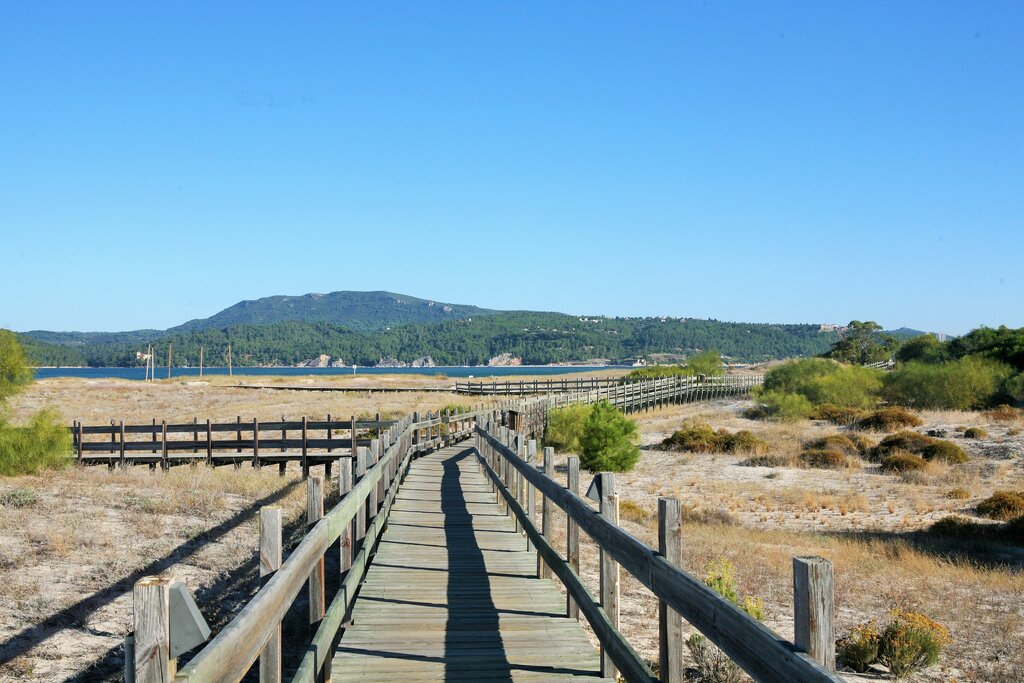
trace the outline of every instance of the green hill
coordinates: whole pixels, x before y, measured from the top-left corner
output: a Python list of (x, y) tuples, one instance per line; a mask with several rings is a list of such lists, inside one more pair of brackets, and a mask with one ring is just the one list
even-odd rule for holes
[(429, 323), (463, 319), (489, 314), (494, 312), (473, 306), (437, 302), (389, 292), (378, 291), (372, 292), (338, 291), (326, 294), (313, 293), (300, 296), (274, 296), (240, 302), (208, 318), (193, 320), (171, 329), (171, 333), (223, 328), (235, 325), (265, 325), (291, 321), (332, 323), (360, 331), (373, 331), (395, 326), (416, 323)]

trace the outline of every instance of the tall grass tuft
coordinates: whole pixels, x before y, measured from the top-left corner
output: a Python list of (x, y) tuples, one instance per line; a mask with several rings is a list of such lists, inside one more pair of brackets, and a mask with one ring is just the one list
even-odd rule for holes
[(0, 476), (31, 474), (48, 469), (61, 469), (69, 465), (72, 452), (72, 441), (70, 432), (55, 411), (47, 409), (39, 412), (24, 426), (14, 426), (0, 423)]

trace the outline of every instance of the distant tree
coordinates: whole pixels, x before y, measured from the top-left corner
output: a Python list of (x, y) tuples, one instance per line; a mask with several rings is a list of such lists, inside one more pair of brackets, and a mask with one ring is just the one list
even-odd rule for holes
[(5, 329), (0, 329), (0, 402), (16, 393), (33, 379), (33, 372), (28, 366), (27, 359), (15, 333)]
[(719, 376), (724, 374), (724, 365), (721, 356), (717, 351), (712, 349), (695, 355), (687, 360), (686, 367), (696, 375)]
[(951, 359), (950, 351), (947, 344), (940, 341), (934, 334), (926, 334), (909, 339), (902, 344), (895, 354), (895, 359), (901, 362), (941, 363)]
[(889, 335), (881, 334), (882, 327), (873, 321), (862, 322), (855, 320), (850, 322), (846, 329), (825, 356), (841, 362), (853, 364), (865, 364), (889, 360), (899, 345), (898, 340)]
[(590, 472), (608, 471), (619, 472), (632, 470), (639, 458), (640, 452), (637, 445), (638, 437), (638, 426), (607, 401), (594, 404), (592, 411), (583, 423), (583, 432), (580, 439), (581, 453), (581, 465)]

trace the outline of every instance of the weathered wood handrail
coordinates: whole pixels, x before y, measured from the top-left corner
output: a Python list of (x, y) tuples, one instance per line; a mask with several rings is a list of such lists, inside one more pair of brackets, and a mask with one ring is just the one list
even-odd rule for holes
[[(543, 495), (564, 511), (595, 543), (668, 606), (677, 612), (758, 681), (826, 681), (837, 682), (842, 681), (820, 664), (708, 587), (703, 582), (675, 566), (659, 553), (614, 524), (610, 523), (579, 497), (523, 460), (513, 449), (478, 424), (476, 430), (483, 445), (496, 451), (504, 462), (520, 474)], [(582, 611), (587, 612), (583, 602), (594, 600), (588, 595), (574, 595)], [(611, 639), (602, 646), (613, 648), (620, 646)], [(608, 631), (592, 624), (598, 636)], [(626, 679), (632, 681), (646, 681), (642, 677)], [(617, 661), (624, 675), (629, 671)], [(544, 558), (556, 565), (555, 558)]]

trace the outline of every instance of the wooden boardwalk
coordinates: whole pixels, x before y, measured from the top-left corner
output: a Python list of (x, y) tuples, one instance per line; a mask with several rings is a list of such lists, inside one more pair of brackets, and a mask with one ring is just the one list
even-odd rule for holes
[(565, 617), (565, 598), (550, 580), (536, 578), (536, 557), (495, 500), (489, 484), (479, 470), (475, 454), (463, 446), (452, 446), (414, 461), (389, 516), (388, 526), (356, 601), (351, 624), (345, 631), (332, 664), (334, 682), (447, 681), (609, 681), (599, 677), (599, 657), (577, 621)]

